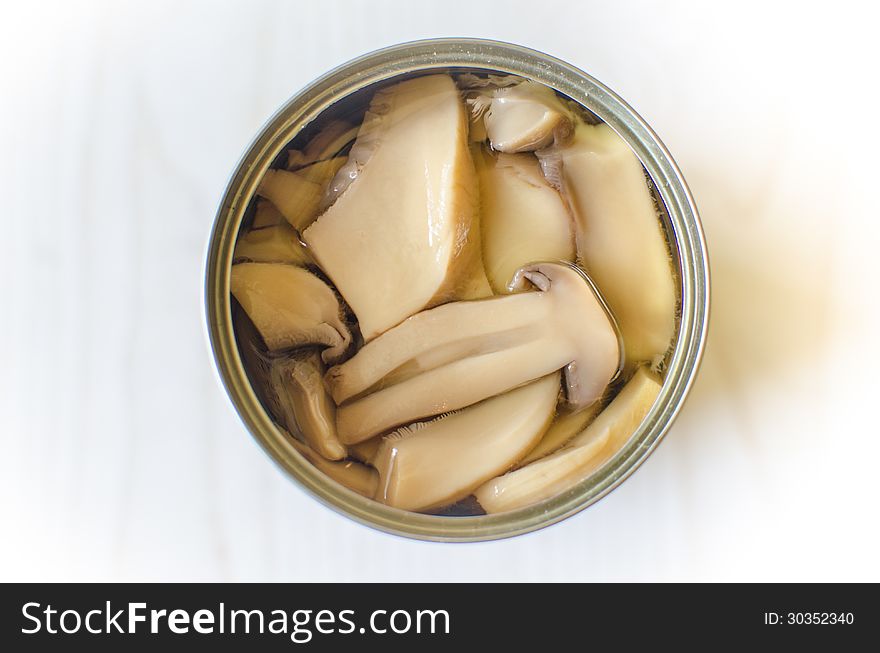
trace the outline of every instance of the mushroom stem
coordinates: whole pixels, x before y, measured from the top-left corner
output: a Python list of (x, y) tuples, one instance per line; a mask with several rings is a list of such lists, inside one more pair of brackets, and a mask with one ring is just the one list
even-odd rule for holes
[(596, 291), (582, 271), (565, 263), (536, 263), (519, 269), (509, 287), (521, 290), (532, 284), (538, 291), (468, 302), (455, 302), (416, 314), (364, 346), (352, 359), (327, 371), (326, 384), (338, 405), (337, 424), (340, 440), (347, 444), (358, 442), (400, 424), (467, 406), (564, 368), (566, 399), (576, 411), (593, 404), (619, 369), (621, 353), (615, 325)]

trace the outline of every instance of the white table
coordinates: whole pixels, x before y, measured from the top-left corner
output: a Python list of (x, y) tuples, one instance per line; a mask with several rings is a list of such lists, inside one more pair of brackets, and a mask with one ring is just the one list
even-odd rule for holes
[[(0, 580), (880, 580), (878, 373), (880, 222), (877, 185), (877, 37), (864, 3), (739, 3), (713, 9), (714, 3), (514, 2), (349, 2), (184, 2), (9, 4), (0, 23), (2, 226), (0, 343)], [(522, 43), (575, 63), (618, 91), (651, 123), (680, 163), (701, 208), (712, 257), (714, 296), (711, 336), (699, 382), (663, 445), (629, 481), (598, 505), (556, 527), (511, 541), (473, 545), (426, 544), (379, 534), (321, 507), (281, 473), (252, 442), (217, 382), (204, 335), (201, 296), (203, 253), (217, 203), (237, 158), (264, 120), (292, 93), (323, 71), (361, 53), (404, 40), (441, 35), (481, 36)]]

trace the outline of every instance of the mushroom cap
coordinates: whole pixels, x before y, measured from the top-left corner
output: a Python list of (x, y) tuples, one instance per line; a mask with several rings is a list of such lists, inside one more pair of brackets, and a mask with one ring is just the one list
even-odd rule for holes
[(568, 112), (550, 88), (532, 81), (525, 81), (514, 86), (496, 89), (490, 106), (484, 117), (485, 128), (493, 149), (508, 153), (534, 151), (551, 145), (557, 138), (571, 132), (571, 120)]
[(554, 320), (553, 331), (570, 346), (573, 353), (572, 360), (564, 367), (563, 384), (567, 401), (575, 411), (586, 408), (599, 399), (607, 386), (620, 372), (623, 366), (623, 343), (615, 319), (597, 288), (588, 275), (578, 266), (563, 262), (538, 262), (524, 266), (515, 273), (509, 285), (511, 291), (528, 289), (528, 284), (535, 286), (554, 303), (549, 318)]
[(328, 363), (337, 361), (346, 350), (351, 342), (351, 334), (341, 315), (339, 301), (331, 288), (314, 274), (298, 266), (276, 263), (239, 263), (232, 266), (230, 277), (230, 291), (254, 323), (270, 351), (307, 345), (325, 345), (322, 358)]

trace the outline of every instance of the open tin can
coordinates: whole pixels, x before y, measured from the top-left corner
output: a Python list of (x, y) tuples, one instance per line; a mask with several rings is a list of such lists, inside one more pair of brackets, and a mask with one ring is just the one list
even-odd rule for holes
[[(319, 501), (359, 522), (393, 534), (434, 541), (473, 541), (498, 539), (526, 533), (563, 520), (601, 499), (630, 475), (656, 447), (677, 414), (696, 375), (706, 338), (709, 309), (709, 277), (706, 247), (696, 207), (680, 171), (654, 132), (622, 99), (589, 75), (562, 61), (527, 48), (493, 41), (457, 38), (417, 41), (379, 50), (342, 65), (310, 84), (286, 103), (261, 130), (235, 169), (219, 208), (209, 242), (205, 284), (206, 317), (210, 342), (221, 380), (247, 428), (271, 458)], [(277, 426), (258, 398), (245, 371), (234, 334), (230, 293), (230, 271), (236, 238), (261, 177), (294, 138), (326, 112), (356, 94), (365, 95), (376, 85), (430, 71), (465, 72), (510, 74), (539, 82), (574, 100), (617, 132), (629, 145), (641, 161), (651, 181), (677, 274), (680, 309), (673, 349), (667, 361), (662, 389), (649, 413), (624, 447), (588, 479), (549, 500), (507, 513), (458, 517), (420, 514), (386, 506), (339, 485), (307, 461), (290, 442), (289, 435)]]

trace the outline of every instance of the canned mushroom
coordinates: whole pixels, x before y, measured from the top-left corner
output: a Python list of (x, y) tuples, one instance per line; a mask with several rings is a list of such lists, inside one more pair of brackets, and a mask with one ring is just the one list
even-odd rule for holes
[(649, 454), (671, 423), (696, 373), (705, 337), (708, 313), (708, 268), (699, 219), (683, 179), (662, 144), (633, 111), (603, 85), (565, 63), (517, 46), (481, 40), (452, 39), (415, 42), (372, 53), (336, 69), (297, 95), (266, 125), (234, 173), (214, 225), (206, 272), (207, 325), (221, 378), (245, 423), (271, 456), (319, 499), (359, 521), (396, 534), (439, 540), (494, 539), (534, 530), (575, 513), (613, 489)]

